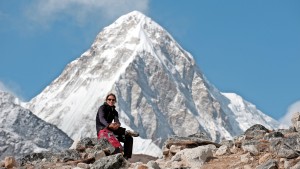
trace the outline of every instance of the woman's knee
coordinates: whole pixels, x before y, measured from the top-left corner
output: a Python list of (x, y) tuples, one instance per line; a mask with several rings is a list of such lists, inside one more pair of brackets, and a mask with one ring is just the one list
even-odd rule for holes
[(126, 141), (133, 142), (133, 137), (129, 135), (126, 135), (125, 138)]

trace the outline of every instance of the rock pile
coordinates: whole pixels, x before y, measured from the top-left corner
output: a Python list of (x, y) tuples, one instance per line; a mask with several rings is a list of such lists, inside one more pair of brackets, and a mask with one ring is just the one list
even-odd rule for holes
[[(1, 164), (0, 168), (23, 168), (30, 169), (41, 168), (60, 169), (83, 168), (87, 169), (88, 168), (96, 169), (97, 168), (128, 168), (129, 162), (125, 160), (121, 154), (113, 154), (115, 149), (106, 139), (88, 138), (84, 138), (78, 142), (74, 149), (68, 149), (58, 153), (47, 152), (35, 153), (28, 154), (22, 157), (15, 160), (13, 157), (6, 157), (4, 161)], [(9, 161), (8, 159), (13, 159)]]
[(7, 157), (0, 164), (0, 168), (47, 168), (66, 169), (70, 168), (85, 169), (94, 169), (98, 168), (105, 169), (115, 169), (119, 168), (138, 169), (211, 169), (215, 168), (232, 169), (300, 169), (300, 113), (295, 113), (292, 119), (293, 126), (287, 129), (270, 130), (259, 124), (254, 125), (248, 129), (241, 135), (231, 140), (224, 140), (220, 143), (216, 143), (211, 141), (202, 133), (195, 134), (187, 137), (172, 136), (164, 143), (162, 156), (158, 159), (149, 161), (145, 163), (140, 162), (128, 161), (123, 158), (122, 154), (114, 154), (115, 149), (109, 143), (106, 139), (84, 138), (77, 143), (74, 149), (70, 149), (57, 153), (46, 152), (29, 154), (15, 160), (13, 157)]

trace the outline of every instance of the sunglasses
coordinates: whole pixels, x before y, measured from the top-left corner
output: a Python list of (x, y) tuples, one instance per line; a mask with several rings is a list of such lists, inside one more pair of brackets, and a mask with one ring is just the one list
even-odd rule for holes
[(106, 99), (109, 101), (115, 101), (115, 99)]

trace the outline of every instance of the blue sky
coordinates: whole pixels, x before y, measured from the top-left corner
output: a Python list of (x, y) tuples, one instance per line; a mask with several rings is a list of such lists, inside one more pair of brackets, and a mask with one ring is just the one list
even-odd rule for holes
[(115, 21), (118, 17), (134, 10), (140, 11), (151, 18), (166, 29), (182, 47), (193, 55), (199, 67), (210, 82), (223, 92), (233, 92), (238, 94), (255, 105), (266, 114), (278, 120), (291, 112), (300, 111), (300, 1), (296, 0), (227, 0), (195, 0), (191, 1), (157, 0), (58, 0), (26, 0), (22, 1), (16, 0), (1, 0), (0, 5), (0, 88), (11, 92), (26, 101), (37, 95), (59, 75), (67, 64), (78, 57), (89, 48), (96, 36), (102, 29)]

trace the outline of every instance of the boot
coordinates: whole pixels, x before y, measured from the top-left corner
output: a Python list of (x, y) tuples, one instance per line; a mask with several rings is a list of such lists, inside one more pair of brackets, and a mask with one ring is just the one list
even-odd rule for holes
[(127, 130), (125, 132), (126, 135), (129, 135), (133, 137), (138, 137), (139, 135), (139, 133), (135, 131)]

